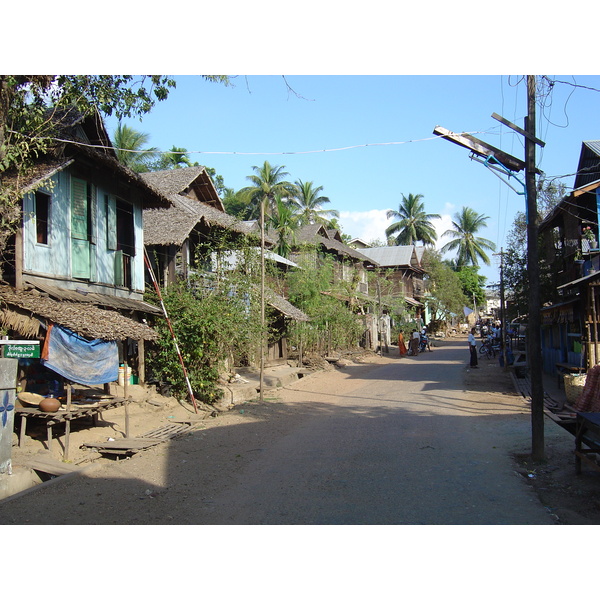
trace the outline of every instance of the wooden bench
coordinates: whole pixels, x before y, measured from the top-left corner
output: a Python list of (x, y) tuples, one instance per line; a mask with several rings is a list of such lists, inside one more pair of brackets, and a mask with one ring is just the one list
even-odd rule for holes
[[(577, 413), (573, 407), (565, 402), (564, 404), (557, 401), (544, 390), (544, 414), (556, 423), (574, 435)], [(521, 394), (527, 401), (531, 402), (531, 384), (529, 376), (521, 377), (517, 377), (514, 372), (510, 373), (517, 392)]]
[[(584, 459), (588, 465), (597, 470), (600, 470), (600, 466), (595, 461), (591, 459), (590, 454), (596, 454), (600, 453), (600, 413), (578, 413), (576, 419), (575, 444), (576, 468), (577, 475), (581, 473), (581, 464)], [(587, 448), (583, 448), (584, 444)]]

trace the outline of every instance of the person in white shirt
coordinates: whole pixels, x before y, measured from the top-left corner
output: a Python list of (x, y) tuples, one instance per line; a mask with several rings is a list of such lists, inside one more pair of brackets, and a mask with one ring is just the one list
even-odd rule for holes
[(470, 368), (478, 368), (477, 348), (475, 334), (477, 330), (473, 327), (468, 337), (468, 342), (470, 354)]

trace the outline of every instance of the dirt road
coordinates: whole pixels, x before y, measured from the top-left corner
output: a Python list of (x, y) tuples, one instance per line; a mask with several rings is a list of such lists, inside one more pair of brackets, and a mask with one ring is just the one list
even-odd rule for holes
[[(552, 524), (558, 521), (554, 510), (540, 502), (527, 480), (516, 472), (511, 454), (528, 451), (530, 438), (529, 408), (509, 385), (495, 362), (481, 363), (478, 372), (467, 370), (464, 343), (450, 343), (417, 357), (383, 357), (366, 364), (352, 364), (340, 370), (318, 373), (267, 396), (264, 402), (250, 402), (206, 422), (202, 429), (119, 462), (102, 460), (82, 476), (40, 488), (0, 506), (0, 523), (11, 524)], [(557, 428), (547, 435), (550, 444), (562, 434)]]

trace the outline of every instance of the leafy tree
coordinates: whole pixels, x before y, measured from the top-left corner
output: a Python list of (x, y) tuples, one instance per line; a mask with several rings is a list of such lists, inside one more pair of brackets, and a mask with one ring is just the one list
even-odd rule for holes
[(189, 157), (188, 150), (180, 147), (172, 146), (170, 150), (161, 154), (159, 159), (152, 165), (152, 170), (164, 170), (188, 167), (194, 166), (198, 166), (198, 163), (193, 164)]
[(423, 195), (419, 194), (414, 195), (409, 193), (408, 198), (402, 194), (402, 199), (398, 211), (390, 210), (387, 213), (387, 219), (394, 218), (398, 220), (386, 229), (386, 234), (389, 238), (395, 235), (395, 245), (412, 245), (420, 241), (426, 246), (433, 246), (437, 239), (437, 235), (433, 226), (430, 221), (441, 216), (437, 214), (426, 214), (423, 201)]
[(292, 196), (294, 189), (292, 184), (284, 179), (290, 174), (283, 170), (286, 166), (273, 166), (266, 160), (262, 166), (252, 166), (255, 174), (246, 177), (253, 184), (239, 191), (247, 197), (251, 208), (251, 213), (247, 216), (250, 218), (256, 218), (260, 211), (261, 202), (265, 204), (265, 215), (269, 215), (272, 211), (274, 204), (275, 195), (278, 194), (283, 197), (288, 197)]
[(428, 249), (423, 254), (423, 266), (427, 273), (426, 277), (428, 292), (426, 299), (427, 304), (431, 312), (431, 320), (435, 322), (446, 321), (453, 315), (462, 315), (464, 306), (469, 306), (470, 302), (465, 295), (461, 278), (452, 268), (441, 259), (440, 253), (434, 250)]
[(323, 186), (315, 187), (312, 181), (304, 182), (298, 179), (295, 183), (295, 191), (293, 196), (289, 201), (296, 206), (299, 215), (300, 223), (304, 225), (316, 223), (322, 223), (326, 224), (331, 217), (339, 217), (339, 212), (336, 210), (325, 210), (321, 209), (322, 205), (330, 202), (330, 198), (318, 195), (323, 191)]
[(236, 191), (231, 188), (225, 188), (223, 191), (222, 198), (225, 210), (229, 214), (243, 220), (249, 218), (252, 213), (252, 209), (248, 195), (240, 191)]
[(149, 170), (148, 163), (156, 159), (157, 155), (157, 148), (148, 148), (149, 135), (138, 131), (125, 124), (119, 122), (114, 134), (112, 142), (115, 147), (118, 161), (136, 172), (145, 172)]
[(469, 300), (468, 306), (475, 300), (478, 306), (483, 304), (486, 300), (485, 289), (486, 277), (478, 274), (478, 266), (463, 266), (456, 272), (461, 283), (464, 294)]
[(494, 251), (496, 247), (494, 243), (484, 238), (476, 237), (477, 232), (482, 228), (487, 226), (486, 222), (489, 217), (480, 214), (468, 207), (463, 207), (462, 212), (454, 214), (453, 229), (443, 232), (442, 237), (452, 237), (453, 240), (444, 245), (441, 249), (442, 253), (453, 251), (458, 251), (457, 263), (457, 267), (460, 268), (466, 265), (478, 265), (481, 259), (486, 265), (490, 265), (490, 260), (484, 250)]
[[(302, 310), (312, 319), (309, 323), (294, 323), (291, 327), (290, 341), (297, 346), (301, 343), (305, 352), (323, 352), (329, 344), (331, 349), (349, 349), (358, 346), (363, 330), (362, 325), (350, 306), (334, 296), (336, 291), (346, 298), (350, 292), (342, 283), (338, 290), (332, 286), (334, 269), (332, 257), (318, 256), (316, 251), (308, 251), (295, 260), (301, 268), (288, 273), (286, 279), (289, 301)], [(332, 292), (331, 296), (322, 292)]]
[(295, 232), (298, 228), (300, 222), (298, 213), (294, 210), (295, 206), (284, 201), (280, 195), (276, 194), (274, 197), (274, 209), (268, 219), (268, 227), (276, 232), (277, 242), (275, 250), (278, 254), (287, 258), (295, 242)]

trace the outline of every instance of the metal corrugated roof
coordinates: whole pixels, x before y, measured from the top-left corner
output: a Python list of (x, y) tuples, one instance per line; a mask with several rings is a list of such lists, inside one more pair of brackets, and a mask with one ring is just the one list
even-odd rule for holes
[(386, 247), (364, 248), (360, 249), (360, 253), (375, 260), (381, 267), (390, 266), (412, 266), (412, 259), (415, 246), (384, 246)]

